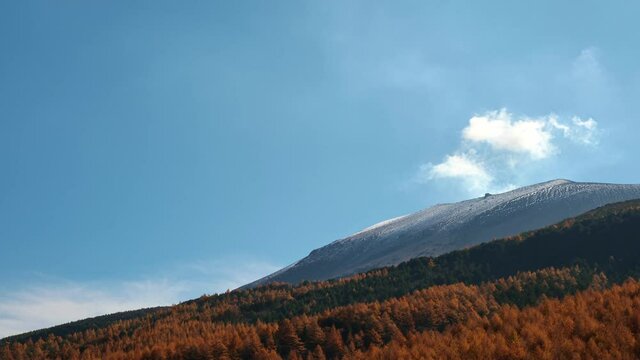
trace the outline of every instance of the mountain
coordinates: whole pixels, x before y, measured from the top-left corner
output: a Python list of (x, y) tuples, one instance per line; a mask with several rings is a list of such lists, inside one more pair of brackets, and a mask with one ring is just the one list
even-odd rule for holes
[(299, 283), (305, 280), (324, 280), (353, 274), (384, 266), (395, 265), (416, 257), (435, 256), (484, 242), (547, 226), (610, 203), (640, 198), (640, 185), (629, 185), (575, 182), (562, 179), (559, 179), (524, 187), (500, 194), (487, 194), (482, 197), (456, 203), (439, 204), (421, 211), (381, 222), (352, 235), (312, 251), (308, 256), (274, 273), (245, 286), (249, 288), (271, 282)]
[(519, 358), (552, 359), (578, 356), (582, 358), (638, 358), (639, 348), (636, 340), (640, 334), (640, 240), (640, 199), (604, 206), (545, 228), (433, 257), (416, 258), (395, 266), (382, 268), (345, 278), (294, 285), (279, 283), (199, 298), (173, 306), (111, 315), (58, 326), (0, 340), (0, 360), (91, 359), (155, 360), (206, 359), (420, 359)]

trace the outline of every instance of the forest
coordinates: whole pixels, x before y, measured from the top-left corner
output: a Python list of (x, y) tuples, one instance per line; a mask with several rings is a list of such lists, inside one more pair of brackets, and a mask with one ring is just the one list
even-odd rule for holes
[(170, 307), (141, 310), (88, 319), (0, 340), (0, 360), (42, 359), (487, 359), (543, 359), (570, 358), (577, 353), (582, 358), (638, 358), (640, 354), (640, 224), (640, 200), (606, 206), (549, 227), (432, 258), (417, 258), (397, 266), (382, 268), (340, 279), (294, 285), (275, 283), (252, 289), (230, 291), (224, 294), (208, 295)]

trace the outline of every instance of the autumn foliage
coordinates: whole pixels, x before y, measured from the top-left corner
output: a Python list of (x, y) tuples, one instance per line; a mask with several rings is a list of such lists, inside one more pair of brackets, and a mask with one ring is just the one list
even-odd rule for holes
[[(407, 358), (413, 358), (450, 356), (468, 358), (480, 350), (502, 352), (504, 348), (479, 344), (471, 331), (482, 333), (487, 342), (504, 337), (505, 345), (514, 339), (514, 331), (526, 331), (520, 337), (530, 335), (527, 329), (545, 329), (548, 322), (555, 324), (550, 306), (584, 306), (573, 298), (557, 301), (545, 300), (537, 307), (520, 310), (513, 303), (536, 292), (540, 300), (560, 290), (569, 292), (576, 287), (581, 271), (578, 267), (565, 269), (548, 269), (520, 274), (478, 286), (460, 284), (435, 286), (381, 302), (359, 303), (328, 310), (312, 316), (303, 315), (273, 323), (233, 324), (211, 321), (213, 311), (205, 307), (200, 309), (196, 303), (179, 305), (166, 310), (162, 315), (118, 322), (103, 329), (91, 330), (62, 337), (53, 336), (35, 341), (5, 344), (0, 353), (3, 359), (251, 359), (399, 358), (395, 354), (406, 354)], [(613, 294), (629, 296), (637, 294), (640, 289), (640, 284), (631, 281), (625, 284), (626, 293), (617, 288), (603, 292), (596, 290), (603, 287), (607, 280), (601, 274), (592, 277), (591, 290), (576, 296), (583, 302)], [(578, 323), (597, 328), (606, 328), (607, 324), (594, 324), (590, 318)], [(635, 301), (627, 301), (630, 314), (636, 314)], [(552, 335), (547, 333), (537, 337), (545, 340)], [(544, 342), (544, 346), (555, 346), (553, 342)], [(456, 347), (441, 345), (455, 342)], [(525, 337), (522, 341), (529, 341), (535, 337)], [(506, 346), (507, 351), (515, 351), (513, 347)], [(544, 347), (544, 351), (560, 351)], [(630, 332), (640, 329), (634, 325)], [(509, 300), (505, 301), (505, 294), (509, 294)], [(534, 320), (544, 322), (535, 325)], [(528, 321), (533, 323), (520, 326)]]

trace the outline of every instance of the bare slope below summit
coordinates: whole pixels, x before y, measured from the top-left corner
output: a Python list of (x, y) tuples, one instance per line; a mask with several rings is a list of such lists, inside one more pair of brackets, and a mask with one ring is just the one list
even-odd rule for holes
[(245, 286), (252, 287), (274, 281), (296, 283), (306, 280), (323, 280), (352, 274), (383, 266), (394, 265), (421, 256), (435, 256), (454, 250), (550, 225), (610, 203), (640, 198), (640, 185), (627, 185), (592, 183), (581, 183), (564, 180), (554, 180), (497, 194), (450, 204), (440, 204), (415, 213), (381, 222), (352, 235), (312, 251), (308, 256), (291, 265)]

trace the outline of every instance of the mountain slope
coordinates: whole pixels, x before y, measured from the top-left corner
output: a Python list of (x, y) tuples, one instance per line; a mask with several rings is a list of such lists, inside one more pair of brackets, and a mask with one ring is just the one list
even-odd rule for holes
[(379, 267), (398, 264), (413, 258), (423, 256), (434, 256), (494, 239), (513, 235), (549, 225), (609, 203), (640, 198), (640, 185), (627, 185), (592, 183), (580, 183), (560, 179), (521, 188), (500, 194), (492, 195), (451, 204), (440, 204), (416, 213), (381, 222), (343, 239), (338, 240), (311, 252), (308, 256), (289, 266), (246, 286), (251, 287), (275, 281), (297, 283), (306, 280), (322, 280), (349, 275)]
[[(586, 343), (592, 338), (595, 321), (609, 321), (615, 313), (624, 317), (615, 321), (639, 333), (638, 310), (627, 307), (639, 296), (640, 282), (627, 282), (623, 287), (631, 286), (628, 300), (611, 298), (596, 319), (579, 319), (571, 315), (592, 307), (581, 306), (572, 309), (573, 300), (559, 308), (548, 309), (549, 303), (558, 304), (563, 297), (585, 291), (597, 301), (607, 294), (609, 286), (640, 275), (640, 200), (608, 205), (546, 228), (456, 251), (433, 258), (417, 258), (399, 265), (331, 281), (307, 283), (296, 286), (277, 284), (200, 298), (167, 308), (150, 309), (132, 317), (125, 313), (118, 322), (116, 313), (108, 319), (75, 323), (0, 340), (0, 359), (168, 359), (273, 359), (290, 358), (337, 359), (342, 358), (369, 359), (378, 357), (381, 346), (391, 353), (384, 358), (413, 358), (401, 355), (395, 346), (420, 347), (424, 342), (415, 340), (419, 336), (434, 336), (445, 343), (430, 358), (444, 358), (450, 348), (444, 336), (465, 334), (464, 328), (470, 320), (472, 328), (493, 331), (505, 330), (505, 337), (519, 331), (522, 340), (541, 345), (530, 328), (542, 320), (553, 326), (569, 324), (568, 330), (576, 329), (578, 337)], [(516, 327), (501, 328), (499, 318), (512, 317), (519, 311), (531, 311), (539, 304), (545, 307), (544, 314), (521, 321)], [(572, 321), (559, 323), (553, 316), (561, 309)], [(564, 332), (555, 334), (553, 330), (548, 336), (572, 335)], [(612, 308), (610, 304), (622, 305), (621, 311)], [(612, 339), (629, 339), (617, 333)], [(602, 353), (598, 358), (617, 357)], [(602, 336), (612, 330), (602, 329)], [(545, 358), (536, 354), (530, 358)], [(508, 342), (514, 346), (522, 342)], [(465, 351), (469, 346), (458, 346)], [(489, 341), (483, 348), (495, 342)]]

